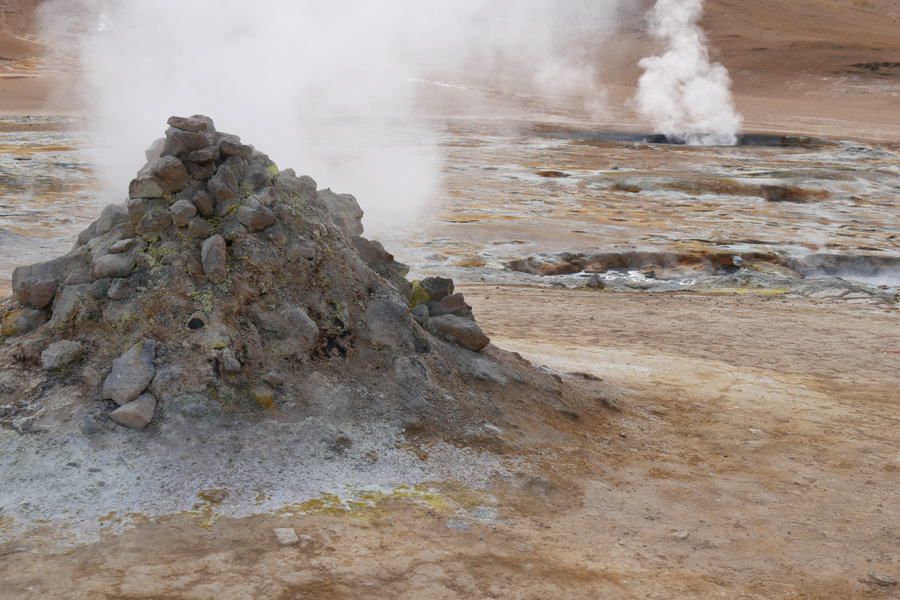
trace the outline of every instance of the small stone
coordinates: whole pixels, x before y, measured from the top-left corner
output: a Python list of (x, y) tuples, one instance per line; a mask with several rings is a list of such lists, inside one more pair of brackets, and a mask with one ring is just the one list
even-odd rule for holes
[(136, 430), (144, 429), (152, 420), (156, 408), (157, 400), (150, 394), (144, 394), (127, 403), (110, 413), (109, 417), (112, 421), (121, 426)]
[(425, 323), (428, 319), (430, 315), (427, 306), (424, 304), (419, 304), (413, 308), (410, 312), (414, 318), (420, 325)]
[(215, 146), (212, 146), (188, 153), (186, 160), (197, 163), (203, 163), (218, 160), (220, 156), (219, 148)]
[(291, 546), (300, 544), (300, 538), (292, 528), (274, 528), (273, 532), (279, 543), (284, 546)]
[(116, 242), (109, 246), (108, 250), (110, 254), (119, 254), (127, 251), (133, 247), (137, 242), (133, 239), (124, 239)]
[(679, 532), (672, 533), (671, 536), (676, 539), (680, 541), (684, 541), (688, 539), (690, 535), (690, 531), (677, 531)]
[(606, 266), (600, 263), (591, 263), (585, 267), (584, 272), (590, 274), (605, 273), (609, 270)]
[(453, 529), (458, 530), (464, 532), (469, 532), (470, 528), (469, 524), (465, 521), (458, 519), (449, 519), (445, 526), (449, 529)]
[(898, 585), (898, 580), (892, 577), (884, 575), (876, 574), (872, 572), (868, 572), (868, 581), (882, 587), (889, 587)]
[(41, 280), (34, 278), (22, 281), (16, 294), (16, 298), (23, 306), (30, 306), (37, 309), (42, 309), (49, 305), (56, 294), (57, 288), (57, 283), (52, 280)]
[(242, 365), (235, 355), (231, 348), (225, 348), (222, 352), (222, 357), (223, 369), (225, 373), (232, 374), (240, 373)]
[(207, 239), (202, 245), (201, 260), (205, 276), (214, 284), (220, 284), (225, 282), (226, 278), (226, 261), (227, 251), (225, 239), (220, 235), (216, 235)]
[(262, 205), (258, 205), (254, 207), (246, 206), (241, 206), (237, 211), (237, 220), (246, 227), (248, 231), (252, 233), (266, 228), (273, 224), (276, 219), (275, 214), (268, 208)]
[(79, 359), (84, 353), (84, 346), (78, 342), (65, 340), (50, 345), (41, 355), (42, 368), (46, 371), (58, 369), (71, 363)]
[(431, 301), (425, 302), (431, 317), (446, 315), (452, 315), (465, 318), (472, 319), (471, 307), (465, 301), (462, 293), (456, 293), (442, 298), (439, 302)]
[(130, 274), (136, 265), (136, 258), (134, 254), (121, 253), (119, 254), (110, 254), (104, 255), (95, 260), (92, 269), (92, 274), (95, 279), (116, 278), (120, 278), (125, 277)]
[(214, 489), (202, 490), (198, 495), (198, 497), (212, 504), (217, 504), (222, 502), (227, 496), (227, 490), (223, 489)]
[(198, 132), (207, 130), (209, 124), (205, 120), (197, 118), (171, 116), (166, 123), (171, 127), (191, 132)]
[(212, 217), (215, 213), (215, 201), (209, 193), (205, 191), (200, 191), (193, 197), (192, 201), (201, 215), (206, 218)]
[(209, 224), (204, 218), (198, 217), (194, 217), (188, 222), (186, 230), (183, 235), (191, 239), (202, 239), (208, 237), (212, 230), (211, 226)]
[(138, 233), (142, 234), (152, 234), (164, 230), (172, 224), (172, 216), (167, 210), (161, 209), (150, 209), (141, 218), (137, 226)]
[(197, 181), (208, 181), (215, 173), (216, 169), (216, 165), (215, 161), (201, 163), (189, 162), (186, 163), (189, 172), (192, 178)]
[(240, 144), (239, 139), (235, 138), (232, 139), (226, 138), (219, 143), (219, 148), (221, 157), (226, 158), (236, 156), (246, 160), (252, 159), (253, 149), (251, 146)]
[(106, 297), (112, 300), (121, 300), (130, 296), (135, 292), (135, 288), (124, 279), (118, 278), (111, 281), (107, 290)]
[(600, 276), (600, 275), (595, 273), (591, 277), (583, 286), (587, 288), (600, 290), (605, 289), (606, 285), (604, 281)]
[(172, 205), (170, 210), (172, 217), (173, 223), (175, 227), (182, 227), (188, 224), (189, 220), (197, 215), (197, 207), (193, 202), (186, 200), (179, 200)]
[(145, 339), (135, 345), (124, 354), (113, 362), (112, 370), (103, 384), (102, 399), (111, 399), (121, 406), (135, 399), (149, 386), (155, 374), (154, 362), (156, 350), (156, 340)]
[(490, 339), (484, 333), (474, 320), (469, 319), (450, 314), (429, 318), (424, 326), (428, 331), (445, 339), (473, 351), (480, 351), (490, 343)]

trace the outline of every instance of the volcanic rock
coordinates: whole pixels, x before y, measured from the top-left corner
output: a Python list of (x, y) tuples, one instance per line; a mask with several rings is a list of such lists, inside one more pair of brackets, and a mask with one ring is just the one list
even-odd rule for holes
[(157, 401), (151, 394), (144, 394), (111, 412), (109, 416), (112, 421), (121, 426), (137, 430), (144, 429), (151, 421), (154, 415), (156, 409)]
[(107, 377), (103, 385), (102, 398), (111, 399), (121, 406), (136, 398), (149, 386), (155, 374), (154, 362), (157, 343), (153, 340), (146, 339), (136, 344), (123, 355), (113, 362), (112, 371)]
[(427, 330), (448, 340), (473, 351), (479, 351), (489, 344), (490, 340), (484, 333), (475, 321), (450, 314), (428, 318), (425, 326)]
[(17, 294), (17, 298), (20, 303), (24, 305), (39, 309), (43, 309), (51, 302), (57, 291), (57, 283), (52, 280), (41, 280), (33, 278), (23, 282), (20, 286)]
[(201, 254), (201, 261), (204, 273), (209, 280), (213, 283), (218, 284), (224, 283), (226, 276), (226, 254), (227, 250), (224, 238), (220, 235), (214, 235), (206, 240), (202, 245)]

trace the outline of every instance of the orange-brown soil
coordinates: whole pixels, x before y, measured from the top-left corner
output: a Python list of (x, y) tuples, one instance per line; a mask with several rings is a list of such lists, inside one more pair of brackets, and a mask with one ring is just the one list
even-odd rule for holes
[[(474, 506), (490, 502), (453, 483), (435, 484), (440, 503), (395, 497), (358, 511), (314, 510), (307, 514), (220, 519), (206, 529), (199, 513), (140, 521), (135, 528), (59, 555), (53, 552), (54, 531), (42, 530), (0, 544), (0, 596), (11, 598), (157, 599), (432, 598), (695, 598), (790, 599), (889, 598), (900, 596), (900, 455), (896, 442), (900, 355), (900, 312), (895, 307), (752, 295), (644, 294), (472, 285), (462, 288), (482, 326), (497, 345), (562, 372), (585, 372), (604, 379), (622, 413), (610, 412), (605, 426), (588, 429), (573, 414), (566, 443), (494, 448), (524, 461), (521, 469), (544, 479), (497, 480), (491, 492), (497, 518), (475, 519)], [(900, 141), (900, 73), (853, 65), (900, 62), (900, 1), (708, 0), (704, 22), (716, 57), (731, 70), (738, 108), (746, 115), (748, 130)], [(643, 0), (598, 54), (617, 52), (607, 71), (611, 122), (621, 129), (648, 130), (623, 102), (634, 93), (637, 58), (657, 50), (640, 27), (640, 12), (653, 3)], [(65, 108), (34, 104), (54, 88), (56, 74), (39, 71), (41, 80), (0, 78), (0, 112), (60, 114)], [(307, 537), (300, 546), (280, 547), (272, 534), (273, 527), (292, 527)], [(536, 105), (506, 99), (520, 118)]]

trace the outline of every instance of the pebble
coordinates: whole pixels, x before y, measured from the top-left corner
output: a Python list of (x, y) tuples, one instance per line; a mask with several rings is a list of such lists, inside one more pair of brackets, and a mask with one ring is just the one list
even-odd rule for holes
[(280, 544), (284, 546), (292, 546), (300, 544), (300, 538), (292, 528), (274, 528), (273, 533)]

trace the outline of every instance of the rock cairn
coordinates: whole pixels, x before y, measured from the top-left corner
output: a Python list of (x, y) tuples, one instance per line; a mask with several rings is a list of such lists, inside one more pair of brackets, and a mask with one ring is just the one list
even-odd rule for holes
[[(397, 406), (427, 406), (423, 398), (473, 372), (480, 381), (508, 382), (501, 369), (473, 359), (490, 343), (450, 279), (432, 278), (410, 283), (407, 271), (380, 243), (363, 238), (362, 212), (354, 196), (318, 189), (314, 179), (282, 170), (267, 156), (233, 135), (217, 131), (210, 117), (197, 116), (170, 118), (166, 135), (147, 150), (147, 162), (130, 184), (127, 203), (104, 207), (99, 218), (83, 231), (71, 253), (42, 264), (18, 267), (13, 274), (13, 296), (2, 305), (3, 359), (18, 367), (20, 378), (9, 369), (0, 389), (30, 401), (61, 390), (103, 405), (103, 410), (82, 409), (96, 426), (99, 414), (122, 427), (142, 429), (164, 414), (199, 419), (216, 412), (260, 413), (315, 396), (323, 378), (340, 385), (393, 390)], [(357, 412), (366, 408), (362, 399), (351, 402)], [(386, 405), (373, 411), (387, 414), (394, 410)], [(315, 408), (306, 401), (306, 415)]]

